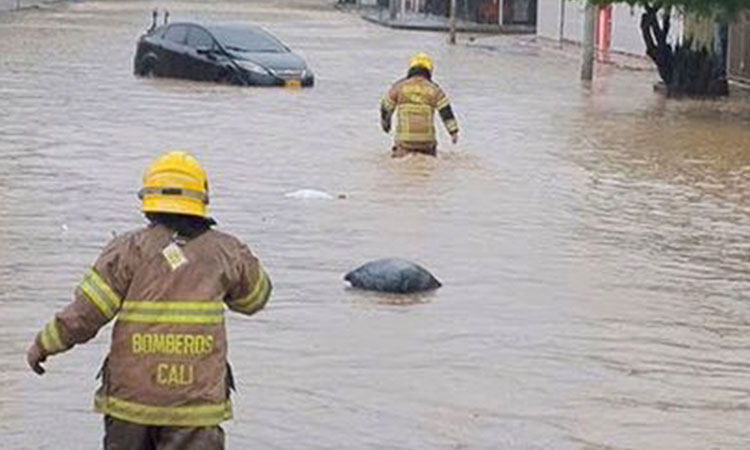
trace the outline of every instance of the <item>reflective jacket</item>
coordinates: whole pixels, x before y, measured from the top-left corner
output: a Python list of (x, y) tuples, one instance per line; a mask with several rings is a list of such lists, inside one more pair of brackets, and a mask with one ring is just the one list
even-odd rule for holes
[(434, 122), (434, 110), (438, 111), (448, 132), (452, 134), (458, 132), (458, 126), (448, 98), (441, 88), (433, 82), (422, 76), (412, 76), (394, 84), (383, 98), (381, 102), (381, 123), (384, 131), (388, 132), (391, 127), (391, 119), (395, 110), (397, 114), (397, 124), (395, 138), (397, 147), (420, 150), (429, 149), (434, 149), (436, 142)]
[(50, 320), (36, 339), (47, 355), (59, 353), (94, 337), (99, 329), (115, 318), (110, 352), (103, 368), (103, 383), (95, 398), (95, 408), (102, 413), (123, 420), (146, 425), (177, 426), (213, 426), (231, 417), (228, 368), (226, 359), (227, 347), (224, 319), (225, 307), (250, 316), (265, 306), (272, 288), (269, 278), (249, 249), (234, 237), (211, 229), (188, 241), (182, 241), (169, 229), (161, 225), (153, 225), (116, 238), (108, 245), (75, 291), (75, 300)]

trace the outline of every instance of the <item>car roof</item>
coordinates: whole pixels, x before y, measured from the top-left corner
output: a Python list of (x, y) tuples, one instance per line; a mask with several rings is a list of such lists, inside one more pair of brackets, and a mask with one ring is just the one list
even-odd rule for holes
[(185, 26), (197, 26), (204, 27), (205, 29), (205, 24), (200, 22), (182, 21), (177, 21), (173, 22), (170, 22), (166, 24), (159, 28), (166, 28), (172, 26), (178, 25)]
[(178, 22), (173, 22), (157, 27), (163, 29), (169, 26), (176, 25), (198, 26), (206, 29), (210, 31), (218, 29), (223, 30), (227, 30), (240, 31), (244, 30), (248, 31), (268, 33), (260, 26), (248, 23), (238, 22), (213, 22), (191, 21), (176, 21)]
[(236, 31), (245, 31), (255, 33), (260, 33), (270, 35), (268, 32), (261, 27), (253, 24), (245, 23), (233, 23), (218, 23), (202, 24), (203, 27), (212, 32), (217, 30), (238, 32)]
[(222, 31), (227, 32), (248, 32), (253, 34), (266, 36), (283, 46), (282, 42), (272, 34), (265, 30), (260, 26), (245, 22), (213, 22), (191, 21), (177, 21), (161, 25), (150, 31), (149, 34), (159, 34), (168, 28), (175, 25), (186, 26), (197, 26), (202, 28), (215, 35), (218, 30), (220, 35)]

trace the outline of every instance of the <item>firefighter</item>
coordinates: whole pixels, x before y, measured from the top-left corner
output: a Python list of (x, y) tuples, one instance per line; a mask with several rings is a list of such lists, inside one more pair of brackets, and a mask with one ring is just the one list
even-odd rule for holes
[(108, 244), (75, 290), (74, 300), (51, 319), (37, 336), (27, 353), (28, 364), (39, 376), (45, 372), (41, 364), (49, 357), (92, 339), (105, 324), (114, 319), (110, 351), (100, 372), (102, 384), (95, 396), (95, 409), (105, 417), (104, 450), (215, 450), (224, 448), (224, 434), (219, 424), (232, 416), (229, 394), (234, 385), (227, 359), (227, 342), (224, 319), (225, 307), (242, 314), (253, 315), (266, 305), (272, 288), (269, 277), (248, 247), (235, 237), (215, 230), (215, 223), (207, 214), (209, 195), (207, 176), (197, 161), (185, 152), (170, 152), (154, 161), (145, 173), (139, 196), (149, 225), (117, 237)]
[(437, 110), (454, 144), (458, 142), (458, 125), (447, 96), (439, 86), (431, 80), (434, 69), (434, 64), (430, 57), (423, 53), (418, 53), (410, 59), (407, 77), (395, 83), (383, 98), (381, 102), (381, 125), (384, 132), (389, 134), (391, 127), (391, 120), (394, 110), (397, 114), (397, 125), (395, 135), (395, 144), (393, 148), (393, 156), (397, 157), (413, 152), (435, 155), (437, 146), (433, 116), (435, 110)]

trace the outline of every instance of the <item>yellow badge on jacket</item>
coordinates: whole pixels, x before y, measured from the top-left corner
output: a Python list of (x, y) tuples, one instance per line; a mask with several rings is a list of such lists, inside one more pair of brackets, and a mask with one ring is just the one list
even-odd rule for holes
[(163, 249), (162, 253), (166, 260), (170, 266), (172, 271), (174, 271), (180, 267), (188, 262), (188, 261), (181, 249), (177, 244), (173, 242), (169, 245)]

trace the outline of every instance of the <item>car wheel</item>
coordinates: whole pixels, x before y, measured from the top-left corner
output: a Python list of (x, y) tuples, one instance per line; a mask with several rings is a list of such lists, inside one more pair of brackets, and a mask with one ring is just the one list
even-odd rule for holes
[(241, 86), (245, 84), (241, 76), (233, 69), (229, 68), (224, 68), (219, 74), (216, 81), (221, 83), (225, 83), (236, 86)]
[(155, 71), (156, 61), (151, 58), (144, 60), (140, 70), (139, 75), (145, 77), (152, 77), (155, 75)]

